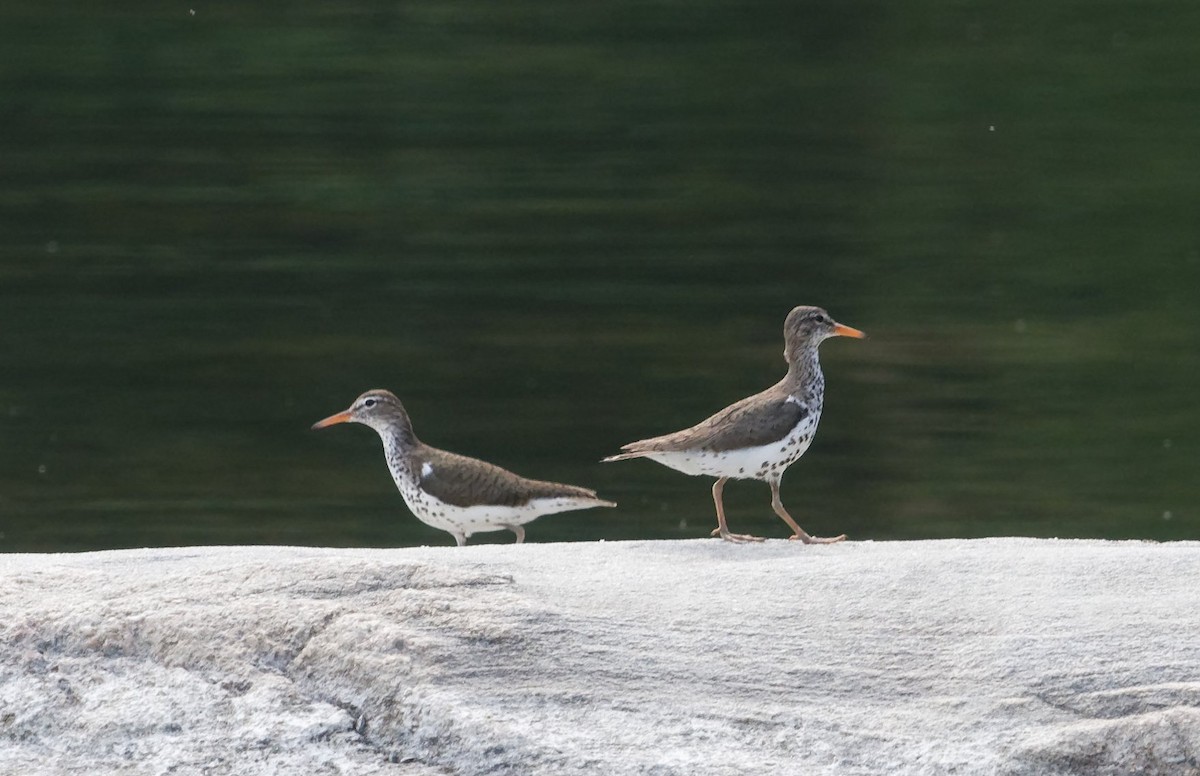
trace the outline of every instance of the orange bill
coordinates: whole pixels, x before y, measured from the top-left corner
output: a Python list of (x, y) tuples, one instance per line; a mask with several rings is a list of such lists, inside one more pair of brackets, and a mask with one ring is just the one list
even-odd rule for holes
[(349, 409), (326, 418), (314, 424), (311, 428), (314, 430), (325, 428), (332, 425), (349, 422), (351, 418), (351, 414)]
[(866, 338), (867, 335), (863, 332), (857, 329), (841, 324), (836, 324), (833, 331), (835, 336), (847, 336), (855, 338)]

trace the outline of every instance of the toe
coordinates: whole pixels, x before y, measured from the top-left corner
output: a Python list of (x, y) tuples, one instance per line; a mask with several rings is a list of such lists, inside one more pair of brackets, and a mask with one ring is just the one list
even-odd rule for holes
[(738, 543), (763, 542), (764, 538), (752, 535), (727, 533), (721, 536), (727, 541)]

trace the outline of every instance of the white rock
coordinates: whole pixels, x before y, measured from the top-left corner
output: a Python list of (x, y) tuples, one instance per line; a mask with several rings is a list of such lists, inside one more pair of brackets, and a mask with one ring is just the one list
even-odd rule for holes
[(993, 539), (928, 542), (732, 545), (715, 540), (359, 550), (284, 548), (192, 548), (57, 555), (0, 555), (0, 773), (29, 774), (575, 774), (954, 774), (1197, 773), (1200, 763), (1200, 544)]

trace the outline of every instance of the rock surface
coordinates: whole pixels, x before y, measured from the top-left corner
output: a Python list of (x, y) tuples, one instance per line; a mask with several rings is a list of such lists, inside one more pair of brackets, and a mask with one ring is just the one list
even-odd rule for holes
[(364, 550), (265, 547), (158, 549), (79, 555), (0, 555), (0, 774), (655, 774), (1200, 774), (1200, 544), (990, 539), (883, 543), (729, 545), (716, 540)]

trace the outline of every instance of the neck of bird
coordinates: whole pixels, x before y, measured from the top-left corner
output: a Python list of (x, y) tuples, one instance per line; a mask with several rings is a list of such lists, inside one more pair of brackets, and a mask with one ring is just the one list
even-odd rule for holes
[(408, 469), (408, 456), (419, 443), (413, 431), (411, 422), (406, 417), (375, 429), (381, 438), (389, 466), (394, 473), (399, 469)]
[(796, 387), (814, 384), (823, 385), (824, 381), (819, 361), (817, 345), (813, 345), (801, 348), (789, 354), (788, 362), (789, 366), (787, 377), (788, 382)]

